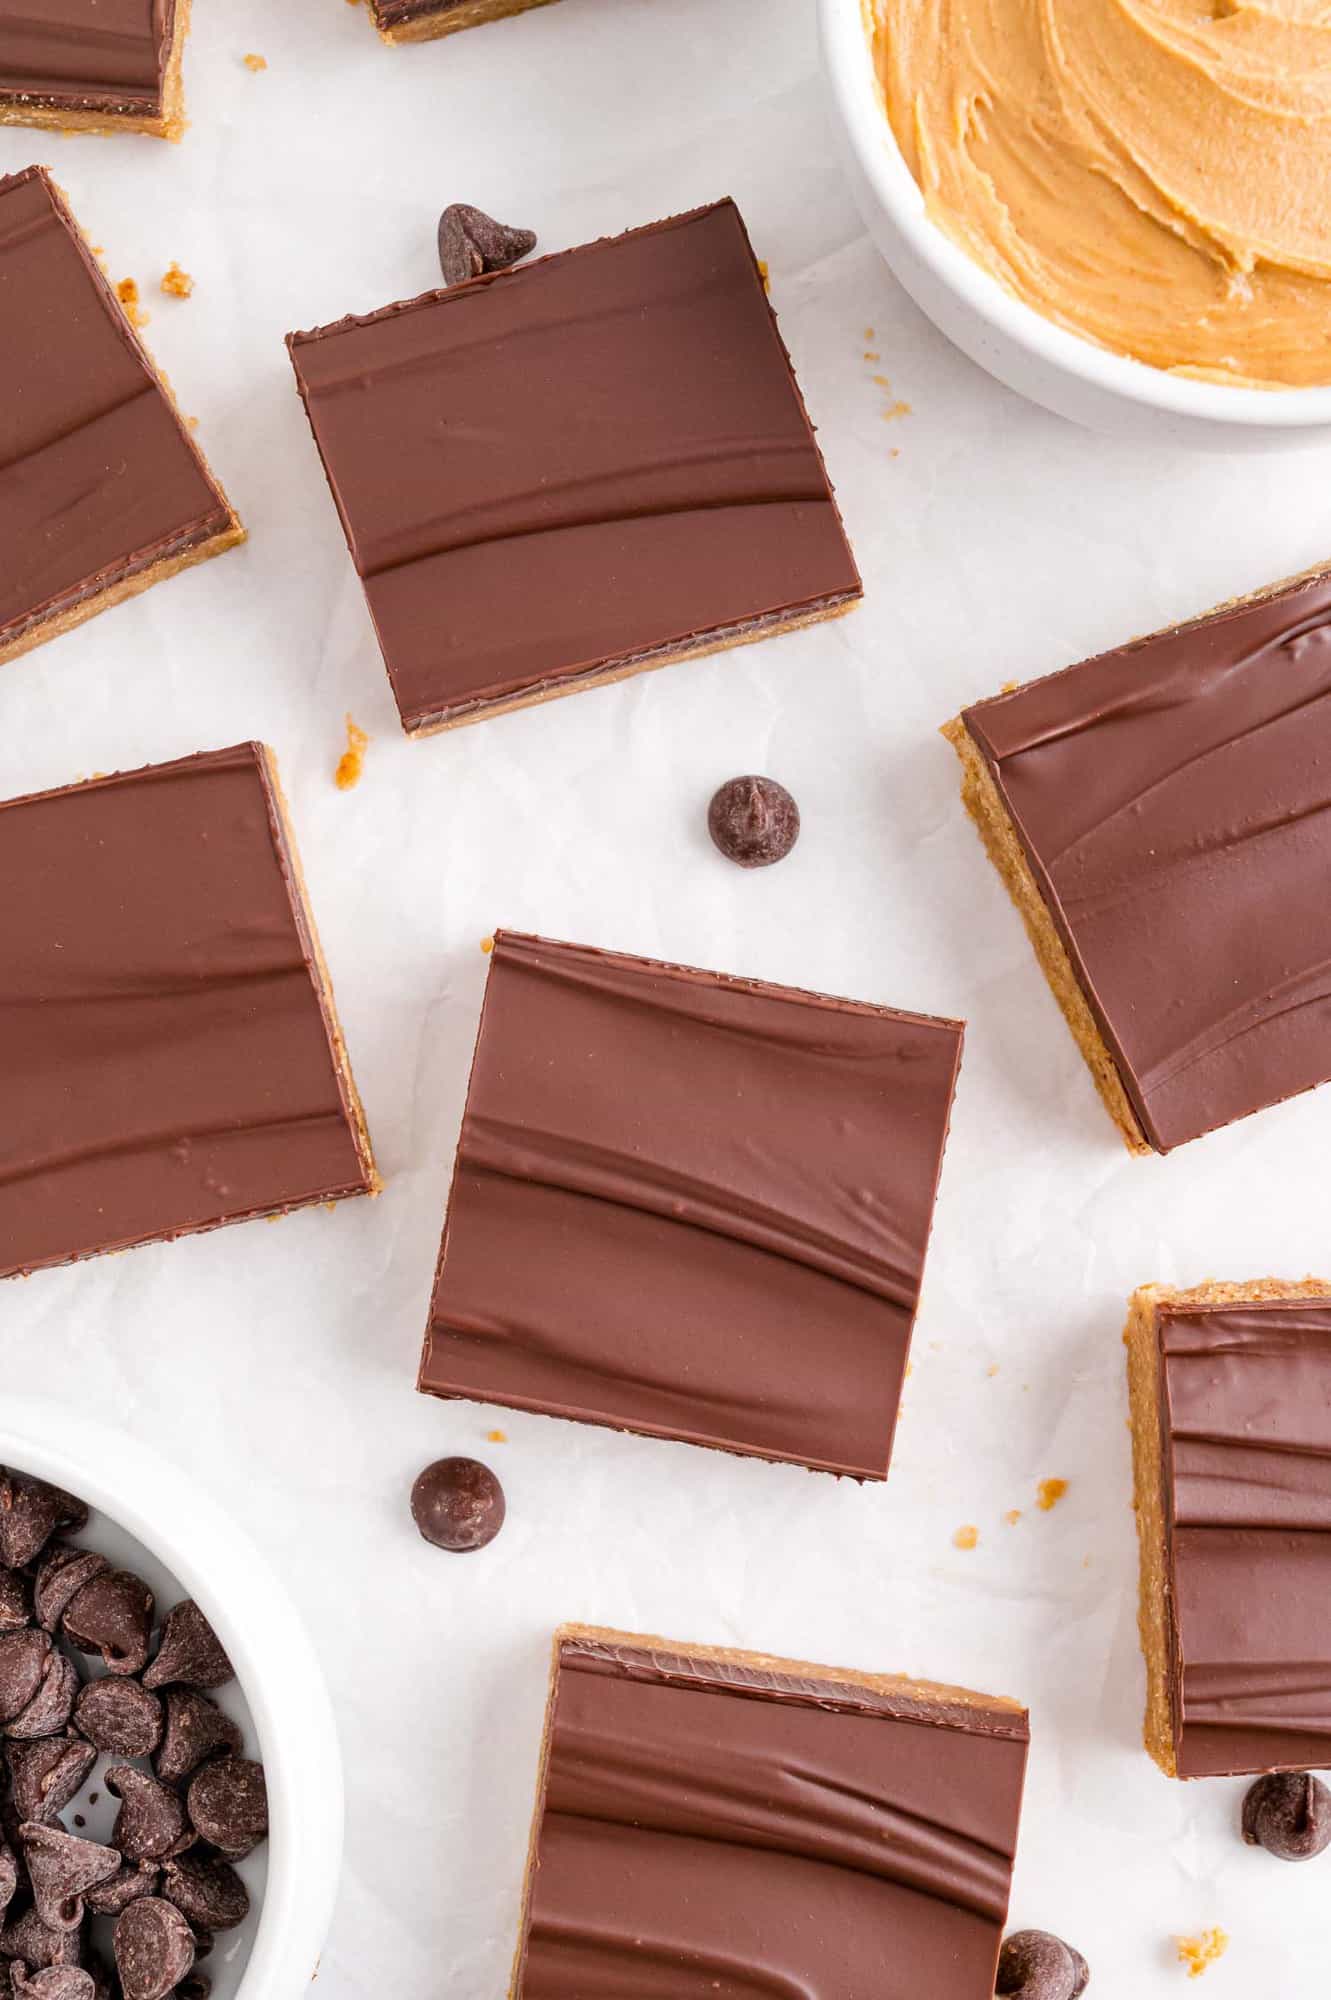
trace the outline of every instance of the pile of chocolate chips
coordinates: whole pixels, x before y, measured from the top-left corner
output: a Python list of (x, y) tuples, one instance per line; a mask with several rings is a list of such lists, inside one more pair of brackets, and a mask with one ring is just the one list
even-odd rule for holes
[[(69, 1494), (23, 1474), (0, 1472), (0, 2000), (206, 2000), (212, 1981), (197, 1968), (213, 1947), (214, 1934), (243, 1922), (250, 1898), (234, 1864), (267, 1837), (267, 1802), (263, 1767), (244, 1757), (241, 1730), (206, 1694), (233, 1679), (233, 1669), (209, 1622), (192, 1599), (179, 1603), (157, 1624), (153, 1594), (139, 1577), (62, 1538), (85, 1527), (89, 1509)], [(91, 1778), (102, 1755), (111, 1761), (98, 1780), (120, 1805), (109, 1845), (82, 1837), (59, 1817)]]

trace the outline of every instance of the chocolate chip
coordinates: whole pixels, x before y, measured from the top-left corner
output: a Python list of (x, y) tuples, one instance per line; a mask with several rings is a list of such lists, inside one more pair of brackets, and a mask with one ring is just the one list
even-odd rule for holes
[(37, 1622), (48, 1632), (56, 1632), (67, 1606), (83, 1585), (110, 1568), (106, 1558), (95, 1551), (72, 1547), (63, 1543), (54, 1543), (46, 1549), (38, 1569), (34, 1591), (34, 1603)]
[(84, 1916), (83, 1892), (117, 1873), (122, 1858), (115, 1849), (68, 1834), (62, 1828), (27, 1822), (19, 1828), (19, 1839), (37, 1913), (43, 1923), (53, 1930), (74, 1931), (81, 1926)]
[(161, 1741), (165, 1722), (162, 1702), (133, 1679), (108, 1676), (85, 1685), (78, 1694), (73, 1713), (74, 1724), (101, 1752), (126, 1759), (150, 1755)]
[(27, 1576), (20, 1570), (0, 1568), (0, 1632), (20, 1630), (31, 1624), (33, 1619), (32, 1586)]
[(507, 1506), (500, 1481), (486, 1466), (470, 1458), (454, 1457), (433, 1462), (418, 1476), (411, 1493), (411, 1512), (421, 1536), (435, 1546), (453, 1552), (472, 1552), (487, 1546), (503, 1527)]
[(792, 795), (777, 782), (764, 776), (748, 775), (730, 780), (716, 791), (708, 808), (708, 828), (715, 846), (729, 859), (746, 868), (764, 867), (779, 861), (791, 851), (800, 833), (800, 812)]
[(234, 1669), (210, 1623), (194, 1601), (187, 1599), (174, 1607), (165, 1620), (161, 1645), (156, 1657), (143, 1676), (143, 1684), (148, 1690), (180, 1683), (202, 1689), (214, 1689), (223, 1686), (234, 1678)]
[(109, 1673), (138, 1674), (148, 1662), (154, 1605), (152, 1593), (139, 1578), (124, 1570), (108, 1570), (85, 1583), (68, 1605), (63, 1616), (63, 1631), (75, 1647), (88, 1654), (100, 1654)]
[(32, 1906), (19, 1918), (0, 1931), (0, 1955), (21, 1960), (29, 1969), (38, 1970), (55, 1965), (78, 1965), (83, 1941), (78, 1930), (63, 1930), (46, 1925)]
[(160, 1898), (150, 1897), (132, 1903), (116, 1921), (113, 1949), (125, 2000), (162, 2000), (190, 1973), (195, 1959), (194, 1939), (185, 1920), (177, 1910)]
[(111, 1838), (126, 1860), (136, 1862), (161, 1860), (182, 1851), (192, 1843), (184, 1808), (176, 1794), (152, 1775), (128, 1765), (117, 1765), (105, 1772), (106, 1787), (121, 1803)]
[(53, 1651), (50, 1636), (34, 1628), (0, 1635), (0, 1723), (7, 1724), (18, 1717), (39, 1692), (47, 1672)]
[(232, 1929), (243, 1922), (250, 1908), (250, 1898), (241, 1877), (227, 1862), (188, 1856), (166, 1863), (162, 1895), (179, 1909), (194, 1928), (212, 1931)]
[(187, 1688), (169, 1688), (164, 1693), (165, 1721), (161, 1745), (154, 1762), (157, 1774), (165, 1783), (180, 1784), (208, 1757), (220, 1749), (238, 1755), (244, 1746), (240, 1727), (204, 1695)]
[(96, 2000), (96, 1987), (92, 1975), (81, 1968), (70, 1966), (48, 1968), (32, 1974), (20, 1966), (15, 1968), (12, 1980), (13, 2000)]
[(33, 1697), (20, 1714), (6, 1725), (5, 1734), (13, 1739), (34, 1740), (62, 1733), (68, 1726), (80, 1685), (78, 1673), (73, 1663), (65, 1654), (53, 1650), (46, 1661), (40, 1685)]
[(157, 1893), (160, 1879), (160, 1871), (150, 1864), (124, 1864), (118, 1872), (104, 1883), (90, 1889), (84, 1897), (88, 1911), (97, 1916), (116, 1917), (133, 1901)]
[(1243, 1839), (1250, 1845), (1260, 1845), (1276, 1858), (1288, 1861), (1302, 1861), (1318, 1856), (1331, 1844), (1331, 1790), (1310, 1774), (1272, 1774), (1259, 1779), (1245, 1796), (1242, 1818)]
[(96, 1761), (96, 1749), (81, 1738), (71, 1734), (30, 1741), (11, 1741), (6, 1750), (16, 1810), (23, 1821), (51, 1823), (84, 1784)]
[(1090, 1981), (1089, 1968), (1080, 1953), (1053, 1935), (1035, 1929), (1013, 1933), (1002, 1945), (995, 1993), (1017, 2000), (1078, 2000)]
[(438, 230), (439, 261), (446, 286), (452, 286), (489, 272), (508, 268), (530, 253), (538, 242), (534, 232), (501, 224), (470, 204), (452, 204), (443, 211)]
[(59, 1527), (82, 1527), (88, 1519), (88, 1510), (83, 1503), (56, 1487), (21, 1473), (0, 1468), (0, 1564), (15, 1569), (33, 1561)]
[(196, 1833), (228, 1859), (235, 1860), (245, 1856), (267, 1836), (268, 1820), (266, 1785), (262, 1764), (246, 1759), (228, 1756), (206, 1764), (192, 1780), (186, 1797), (189, 1820)]

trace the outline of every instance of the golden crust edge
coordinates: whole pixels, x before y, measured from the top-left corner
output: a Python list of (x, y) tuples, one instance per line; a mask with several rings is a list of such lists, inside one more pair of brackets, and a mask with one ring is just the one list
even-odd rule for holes
[(394, 27), (376, 26), (379, 37), (390, 46), (400, 46), (440, 39), (448, 35), (504, 18), (512, 18), (540, 6), (552, 4), (552, 0), (471, 0), (468, 6), (442, 9)]
[(0, 102), (0, 126), (23, 127), (85, 135), (110, 136), (127, 133), (160, 138), (178, 144), (188, 126), (184, 110), (183, 71), (184, 48), (189, 32), (192, 0), (177, 0), (175, 28), (163, 78), (161, 114), (117, 114), (38, 105), (25, 105), (13, 98)]

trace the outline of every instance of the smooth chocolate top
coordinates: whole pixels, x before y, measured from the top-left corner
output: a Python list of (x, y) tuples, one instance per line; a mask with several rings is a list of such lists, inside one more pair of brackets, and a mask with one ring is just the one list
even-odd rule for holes
[(737, 209), (731, 201), (289, 339), (294, 368), (353, 556), (364, 584), (404, 724), (408, 730), (692, 642), (861, 594), (822, 462)]
[(872, 1478), (886, 1475), (963, 1034), (960, 1025), (504, 932), (495, 942), (420, 1377), (422, 1390), (513, 1405)]
[(0, 805), (0, 1277), (307, 1201), (367, 1191), (313, 967), (311, 943), (260, 747), (249, 744)]
[(0, 496), (0, 649), (108, 586), (209, 540), (227, 527), (232, 517), (56, 189), (41, 168), (0, 179)]
[(532, 2000), (747, 2000), (759, 1992), (822, 2000), (976, 2000), (992, 1993), (1017, 1836), (1027, 1748), (1025, 1718), (1018, 1710), (977, 1709), (961, 1724), (952, 1710), (897, 1713), (867, 1690), (802, 1680), (793, 1697), (760, 1668), (572, 1642), (560, 1648), (544, 1803), (517, 1994)]
[(1331, 573), (1092, 660), (967, 711), (963, 720), (984, 753), (1148, 1140), (1162, 1152), (1331, 1077)]
[(1160, 1309), (1162, 1424), (1169, 1559), (1175, 1744), (1181, 1777), (1316, 1767), (1331, 1764), (1331, 1302), (1324, 1299), (1233, 1307)]
[(18, 98), (53, 108), (94, 113), (152, 115), (161, 112), (166, 68), (175, 36), (176, 0), (0, 0), (0, 100)]

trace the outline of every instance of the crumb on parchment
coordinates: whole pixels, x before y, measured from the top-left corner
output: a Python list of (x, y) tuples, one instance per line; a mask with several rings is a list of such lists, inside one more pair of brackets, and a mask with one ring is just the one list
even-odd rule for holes
[(267, 59), (259, 53), (250, 52), (245, 54), (242, 59), (245, 67), (251, 72), (256, 74), (267, 70), (268, 66)]
[(489, 955), (494, 949), (494, 940), (493, 936), (485, 936), (480, 942), (480, 948), (483, 954)]
[(368, 734), (355, 723), (349, 713), (345, 720), (347, 746), (335, 768), (334, 779), (337, 789), (345, 791), (352, 789), (359, 783), (364, 769), (365, 753), (370, 740)]
[[(493, 1429), (487, 1433), (487, 1442), (499, 1444), (508, 1442), (507, 1433), (501, 1429)], [(355, 0), (350, 0), (350, 4), (355, 4)]]
[(757, 266), (763, 286), (765, 292), (770, 294), (770, 269), (767, 259), (757, 259)]
[(979, 1531), (977, 1527), (968, 1524), (960, 1527), (956, 1530), (952, 1538), (954, 1548), (963, 1551), (973, 1551), (979, 1543)]
[(1041, 1511), (1050, 1512), (1066, 1494), (1069, 1489), (1069, 1483), (1066, 1479), (1056, 1478), (1049, 1478), (1039, 1481), (1037, 1489), (1037, 1503)]
[(192, 296), (195, 286), (195, 280), (174, 259), (162, 277), (160, 289), (164, 294), (181, 299), (187, 299)]
[(132, 278), (125, 278), (116, 285), (116, 295), (131, 326), (138, 329), (148, 324), (149, 316), (141, 310), (139, 289), (136, 281)]
[(1225, 1954), (1230, 1941), (1226, 1932), (1217, 1926), (1206, 1930), (1196, 1937), (1181, 1937), (1177, 1939), (1178, 1959), (1185, 1966), (1190, 1980), (1200, 1977)]
[(1018, 1509), (1011, 1509), (1004, 1516), (1005, 1523), (1010, 1526), (1015, 1526), (1022, 1518), (1022, 1510)]

